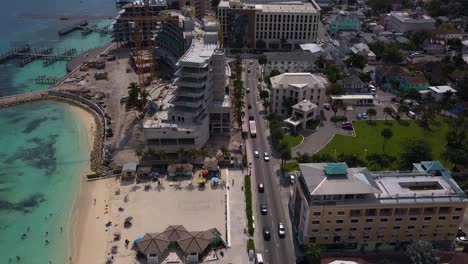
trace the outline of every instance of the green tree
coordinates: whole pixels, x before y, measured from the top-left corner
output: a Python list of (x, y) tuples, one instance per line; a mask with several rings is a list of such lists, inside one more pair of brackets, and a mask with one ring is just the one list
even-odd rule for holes
[(156, 158), (157, 157), (157, 153), (155, 149), (150, 147), (148, 147), (142, 156), (145, 157), (152, 159)]
[(367, 83), (371, 81), (372, 79), (371, 74), (369, 73), (360, 73), (358, 77), (364, 82)]
[(459, 38), (452, 38), (448, 40), (448, 44), (449, 44), (451, 49), (457, 52), (462, 52), (463, 48), (462, 40)]
[(139, 164), (144, 153), (144, 150), (141, 148), (136, 148), (134, 152), (135, 154), (138, 158), (138, 162)]
[(269, 96), (269, 91), (265, 89), (261, 90), (259, 93), (259, 97), (263, 100), (265, 101)]
[(434, 250), (431, 243), (428, 241), (421, 240), (417, 241), (414, 241), (407, 247), (406, 254), (409, 257), (413, 264), (437, 264), (438, 260), (436, 259)]
[(329, 66), (328, 64), (324, 72), (324, 73), (327, 77), (330, 82), (333, 83), (334, 83), (341, 78), (340, 75), (338, 67), (334, 64), (330, 64)]
[(385, 148), (387, 141), (393, 137), (393, 131), (389, 128), (384, 128), (383, 130), (382, 128), (381, 135), (384, 139), (384, 144), (382, 146), (383, 151), (385, 152)]
[(266, 101), (263, 101), (262, 105), (266, 112), (268, 113), (271, 106), (271, 102), (268, 100), (264, 100)]
[[(262, 39), (258, 39), (256, 42), (256, 49), (260, 49), (261, 50), (266, 48), (266, 44), (264, 40)], [(261, 62), (260, 64), (262, 64)]]
[(187, 151), (183, 146), (179, 146), (176, 151), (176, 152), (178, 155), (180, 160), (183, 160), (185, 157), (187, 153)]
[(284, 147), (286, 148), (281, 149), (280, 153), (281, 163), (281, 167), (283, 171), (285, 166), (286, 162), (292, 158), (291, 151), (290, 147), (288, 146)]
[(167, 152), (165, 151), (167, 150), (161, 149), (157, 152), (157, 156), (158, 156), (160, 161), (163, 163), (167, 160), (168, 156)]
[(416, 31), (410, 35), (410, 39), (418, 49), (422, 49), (426, 40), (430, 38), (430, 33), (427, 31)]
[(386, 45), (383, 52), (382, 57), (385, 62), (392, 63), (400, 63), (404, 58), (403, 54), (400, 48), (396, 45)]
[(381, 58), (383, 55), (385, 47), (386, 46), (384, 42), (380, 41), (377, 41), (370, 44), (369, 45), (370, 50), (375, 53), (378, 58)]
[(315, 62), (314, 62), (317, 67), (317, 68), (322, 69), (324, 69), (326, 64), (326, 60), (324, 56), (322, 55), (320, 55)]
[(341, 84), (335, 83), (331, 83), (327, 86), (326, 91), (326, 95), (340, 95), (345, 94), (346, 90), (345, 89)]
[(367, 58), (364, 56), (357, 54), (352, 54), (349, 58), (345, 60), (345, 63), (347, 67), (354, 67), (362, 69), (366, 66), (367, 62)]
[(190, 147), (187, 151), (188, 157), (189, 155), (192, 159), (192, 163), (194, 163), (195, 159), (197, 158), (199, 153), (198, 149), (194, 147)]
[(447, 142), (444, 149), (443, 156), (446, 159), (457, 165), (468, 166), (468, 145), (466, 133), (467, 128), (468, 124), (465, 117), (461, 116), (463, 117), (452, 118), (449, 123), (452, 130), (448, 132), (446, 136), (446, 140)]
[(397, 110), (400, 116), (401, 115), (402, 115), (406, 113), (410, 110), (409, 106), (405, 104), (400, 104), (402, 105), (399, 105)]
[(305, 252), (305, 255), (308, 260), (308, 263), (315, 264), (320, 264), (321, 256), (321, 249), (319, 245), (314, 243), (312, 244), (307, 245)]
[(128, 107), (133, 107), (137, 106), (138, 102), (139, 92), (139, 87), (135, 82), (131, 82), (128, 87), (128, 95), (126, 103), (127, 108)]
[(208, 150), (204, 148), (200, 149), (198, 151), (198, 156), (204, 158), (208, 157), (210, 156)]
[(265, 65), (267, 62), (267, 57), (264, 55), (262, 55), (258, 60), (259, 64), (261, 65)]
[(405, 146), (400, 156), (400, 164), (401, 168), (406, 169), (411, 169), (413, 163), (428, 160), (432, 160), (432, 148), (430, 144), (426, 140), (422, 139), (414, 138), (408, 138), (402, 142), (402, 145)]
[(369, 118), (371, 121), (373, 116), (374, 118), (377, 114), (377, 111), (373, 108), (369, 108), (366, 112), (369, 117)]
[(388, 116), (389, 115), (393, 112), (392, 108), (388, 107), (385, 107), (383, 110), (383, 114), (384, 112), (386, 119), (384, 120), (387, 120)]

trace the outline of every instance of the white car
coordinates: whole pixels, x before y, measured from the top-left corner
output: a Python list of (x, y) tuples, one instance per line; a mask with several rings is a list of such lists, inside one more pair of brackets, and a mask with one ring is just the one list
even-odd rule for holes
[(367, 119), (368, 117), (367, 113), (362, 113), (362, 117), (363, 119)]
[(270, 158), (268, 153), (266, 152), (264, 152), (264, 160), (268, 162), (269, 160), (270, 162)]
[(280, 238), (284, 238), (285, 236), (285, 228), (283, 223), (279, 223), (278, 226), (278, 233)]
[(294, 174), (290, 174), (289, 176), (290, 184), (293, 185), (294, 185), (295, 179), (295, 175)]
[(259, 156), (259, 151), (255, 150), (254, 153), (254, 157), (258, 158)]
[(466, 237), (457, 237), (455, 240), (456, 243), (460, 245), (468, 245), (468, 238)]

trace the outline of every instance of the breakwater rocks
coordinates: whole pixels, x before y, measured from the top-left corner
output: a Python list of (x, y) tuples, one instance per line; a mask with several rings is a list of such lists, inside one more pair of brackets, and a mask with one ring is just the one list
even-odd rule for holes
[(39, 91), (41, 92), (36, 92), (0, 98), (0, 109), (3, 108), (10, 107), (22, 104), (43, 101), (53, 101), (65, 103), (84, 109), (94, 117), (96, 128), (93, 132), (94, 141), (92, 150), (90, 154), (90, 168), (94, 173), (103, 172), (107, 170), (103, 165), (103, 145), (105, 140), (104, 133), (106, 124), (105, 123), (105, 119), (103, 111), (96, 105), (90, 101), (75, 95), (63, 92), (55, 91)]

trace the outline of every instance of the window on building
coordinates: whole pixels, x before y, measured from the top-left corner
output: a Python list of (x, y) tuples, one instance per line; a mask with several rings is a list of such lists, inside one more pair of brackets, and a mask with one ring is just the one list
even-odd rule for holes
[(356, 228), (349, 228), (349, 231), (356, 231), (358, 229)]
[(414, 229), (414, 226), (408, 226), (407, 229)]
[(453, 220), (457, 220), (460, 219), (460, 216), (453, 216), (452, 218)]
[(424, 217), (424, 221), (430, 221), (432, 218), (433, 217)]
[(318, 233), (319, 231), (319, 229), (312, 229), (311, 232), (314, 233)]
[(312, 221), (312, 224), (320, 224), (320, 221)]
[(400, 228), (400, 226), (393, 226), (394, 231), (395, 230), (399, 230)]
[(367, 218), (366, 220), (366, 224), (367, 223), (373, 222), (374, 219), (370, 218)]
[(351, 223), (358, 223), (359, 221), (359, 219), (351, 219)]
[(380, 221), (383, 222), (388, 222), (388, 218), (381, 218)]
[(441, 216), (440, 215), (439, 220), (446, 220), (446, 217), (445, 216)]
[(395, 222), (401, 222), (402, 220), (402, 218), (400, 217), (396, 218), (395, 217)]
[(338, 224), (341, 224), (345, 221), (341, 220), (336, 220), (337, 225)]
[(342, 228), (335, 228), (335, 232), (341, 232), (342, 230)]
[(341, 215), (345, 215), (345, 211), (338, 211), (338, 213), (336, 214)]
[(309, 243), (315, 243), (316, 241), (316, 237), (309, 237)]
[(320, 216), (321, 214), (321, 212), (314, 212), (313, 215), (316, 216)]
[(373, 228), (371, 227), (364, 227), (364, 228), (365, 231), (369, 231)]
[(417, 221), (417, 217), (410, 217), (410, 221)]
[(464, 209), (462, 208), (455, 208), (455, 211), (458, 212), (462, 211)]

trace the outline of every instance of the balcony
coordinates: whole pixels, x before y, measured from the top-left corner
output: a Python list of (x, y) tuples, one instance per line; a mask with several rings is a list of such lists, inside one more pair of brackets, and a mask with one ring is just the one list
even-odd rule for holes
[(191, 98), (177, 97), (172, 103), (177, 106), (187, 107), (192, 108), (198, 108), (202, 106), (203, 102), (203, 100), (199, 99), (199, 100)]
[(180, 68), (175, 72), (175, 76), (182, 77), (188, 77), (199, 78), (207, 76), (208, 72), (209, 71), (203, 70), (188, 70), (191, 68)]
[(199, 98), (203, 97), (205, 93), (205, 89), (188, 88), (180, 87), (176, 89), (174, 93), (177, 96), (181, 96), (188, 97)]
[(182, 77), (178, 77), (175, 81), (175, 85), (178, 86), (188, 87), (197, 88), (202, 88), (207, 83), (206, 79), (194, 79)]

